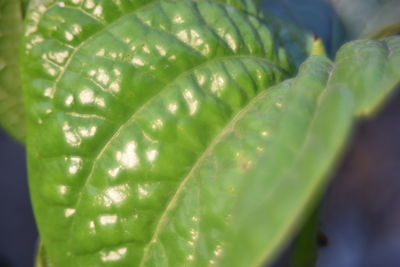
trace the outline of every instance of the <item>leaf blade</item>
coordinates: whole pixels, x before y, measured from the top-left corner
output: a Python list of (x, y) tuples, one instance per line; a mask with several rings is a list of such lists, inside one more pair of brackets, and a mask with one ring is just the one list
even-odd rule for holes
[[(95, 264), (121, 257), (121, 261), (140, 262), (142, 243), (148, 240), (151, 230), (139, 231), (127, 226), (136, 222), (136, 228), (147, 229), (146, 215), (153, 224), (157, 219), (158, 211), (147, 212), (146, 207), (155, 205), (155, 200), (146, 200), (147, 192), (161, 190), (155, 198), (165, 203), (172, 193), (177, 179), (187, 167), (168, 167), (168, 157), (181, 150), (183, 156), (174, 155), (175, 162), (187, 166), (203, 148), (221, 124), (225, 121), (261, 88), (280, 80), (284, 75), (276, 64), (280, 59), (273, 51), (274, 45), (270, 31), (253, 16), (234, 8), (206, 1), (199, 3), (193, 2), (147, 1), (147, 5), (138, 6), (136, 1), (121, 2), (127, 6), (119, 16), (101, 15), (97, 5), (80, 7), (71, 3), (63, 5), (53, 1), (32, 3), (27, 29), (25, 71), (33, 76), (25, 75), (26, 101), (31, 111), (29, 119), (30, 130), (28, 152), (31, 190), (42, 239), (50, 256), (56, 265), (83, 264)], [(148, 147), (143, 153), (142, 162), (162, 158), (152, 175), (161, 181), (170, 175), (170, 181), (158, 190), (158, 180), (152, 183), (138, 182), (134, 178), (126, 182), (106, 182), (108, 177), (130, 175), (139, 160), (133, 152), (137, 146)], [(142, 203), (144, 221), (135, 222), (135, 213), (126, 211), (126, 206), (135, 202)], [(177, 139), (192, 149), (163, 145), (160, 150), (153, 141), (160, 139), (167, 144)], [(196, 124), (190, 117), (195, 116), (203, 104), (220, 116), (209, 116), (207, 112), (198, 115)], [(178, 129), (169, 121), (159, 120), (166, 116), (165, 112), (179, 115)], [(204, 83), (209, 92), (200, 91), (197, 84)], [(216, 27), (229, 28), (230, 32), (216, 32)], [(42, 139), (43, 132), (51, 133), (52, 138)], [(122, 226), (129, 233), (121, 236), (120, 221)], [(130, 143), (135, 135), (143, 141)], [(196, 131), (203, 131), (203, 138), (196, 137)], [(228, 85), (236, 89), (230, 92), (224, 89)], [(115, 226), (110, 223), (123, 216)], [(30, 62), (42, 62), (41, 67)], [(120, 201), (125, 195), (130, 201)], [(146, 174), (144, 167), (140, 167), (140, 172)], [(118, 147), (122, 139), (125, 147)], [(208, 125), (205, 121), (210, 119), (214, 121)], [(55, 172), (58, 180), (52, 180)]]

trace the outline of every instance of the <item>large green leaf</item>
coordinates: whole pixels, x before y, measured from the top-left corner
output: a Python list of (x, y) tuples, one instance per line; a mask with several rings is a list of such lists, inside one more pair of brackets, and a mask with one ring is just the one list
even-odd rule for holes
[[(387, 92), (369, 97), (360, 93), (371, 89), (362, 82), (353, 86), (341, 70), (347, 69), (363, 78), (363, 71), (349, 65), (334, 66), (325, 57), (314, 57), (304, 63), (297, 78), (275, 85), (289, 74), (292, 63), (280, 41), (272, 37), (281, 35), (268, 29), (267, 25), (244, 6), (235, 6), (208, 1), (35, 1), (31, 7), (27, 21), (23, 71), (23, 79), (28, 115), (28, 136), (27, 141), (30, 189), (40, 234), (51, 263), (57, 266), (254, 266), (271, 257), (296, 227), (303, 212), (324, 183), (324, 178), (349, 132), (354, 112), (366, 110)], [(394, 83), (398, 70), (394, 62), (399, 57), (398, 38), (385, 42), (374, 42), (370, 49), (363, 49), (365, 42), (349, 45), (339, 56), (338, 63), (350, 57), (357, 61), (359, 56), (354, 50), (378, 57), (382, 46), (393, 52), (381, 56), (391, 71), (388, 76), (375, 76), (377, 84), (385, 77), (387, 87)]]
[(4, 129), (19, 141), (23, 141), (25, 134), (25, 126), (24, 111), (22, 97), (22, 92), (19, 74), (19, 45), (20, 35), (22, 31), (22, 16), (21, 1), (13, 0), (0, 0), (0, 126), (4, 127)]
[[(49, 254), (57, 266), (88, 266), (110, 261), (137, 264), (147, 259), (151, 238), (171, 200), (181, 189), (187, 176), (211, 144), (216, 142), (222, 130), (260, 91), (281, 80), (287, 74), (278, 66), (288, 58), (282, 53), (275, 53), (278, 49), (271, 32), (257, 17), (233, 7), (208, 1), (193, 2), (189, 1), (37, 1), (32, 3), (27, 23), (24, 58), (24, 80), (29, 126), (28, 151), (30, 182), (34, 208), (41, 236)], [(183, 254), (178, 251), (175, 260), (182, 260)]]

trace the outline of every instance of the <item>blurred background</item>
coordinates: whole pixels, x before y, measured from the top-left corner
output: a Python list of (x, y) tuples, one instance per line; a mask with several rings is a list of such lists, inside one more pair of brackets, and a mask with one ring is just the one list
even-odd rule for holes
[[(318, 267), (400, 267), (400, 104), (400, 93), (396, 93), (389, 101), (385, 108), (372, 119), (359, 122), (327, 191), (323, 201), (319, 228), (325, 237), (324, 246), (319, 249)], [(263, 0), (263, 7), (271, 13), (293, 22), (297, 25), (313, 32), (324, 40), (329, 55), (333, 56), (343, 42), (356, 38), (376, 34), (377, 30), (393, 31), (392, 25), (400, 25), (400, 0)], [(0, 131), (0, 267), (31, 267), (37, 240), (37, 233), (30, 205), (26, 174), (24, 148)], [(289, 266), (286, 250), (277, 260), (273, 266), (278, 267)]]

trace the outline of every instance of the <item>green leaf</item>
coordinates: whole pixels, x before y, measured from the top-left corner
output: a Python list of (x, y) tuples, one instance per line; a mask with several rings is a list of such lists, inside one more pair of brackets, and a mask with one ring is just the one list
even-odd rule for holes
[(332, 76), (331, 83), (335, 86), (346, 85), (352, 93), (355, 101), (355, 111), (357, 115), (362, 115), (366, 116), (376, 112), (399, 81), (400, 65), (400, 47), (399, 36), (388, 38), (382, 41), (376, 40), (361, 40), (352, 42), (347, 44), (338, 52), (335, 64), (336, 70)]
[[(246, 177), (252, 177), (243, 188), (233, 217), (235, 234), (229, 243), (232, 247), (225, 252), (230, 265), (225, 266), (253, 266), (246, 263), (253, 261), (254, 266), (261, 263), (264, 258), (271, 260), (274, 252), (296, 230), (307, 207), (313, 204), (313, 200), (324, 186), (326, 175), (332, 166), (351, 129), (352, 115), (361, 115), (372, 111), (387, 96), (389, 89), (393, 89), (400, 79), (400, 37), (395, 37), (382, 41), (358, 41), (350, 43), (340, 50), (336, 59), (336, 63), (332, 66), (320, 57), (313, 57), (303, 64), (300, 73), (292, 83), (292, 89), (286, 104), (279, 101), (280, 105), (287, 106), (287, 110), (279, 117), (273, 116), (275, 123), (267, 133), (275, 132), (275, 138), (271, 138), (267, 153), (253, 160), (258, 164)], [(361, 65), (363, 58), (369, 58), (376, 63), (375, 68), (368, 64)], [(384, 64), (376, 64), (380, 56)], [(247, 254), (242, 252), (245, 246)]]
[(20, 1), (10, 0), (0, 0), (0, 124), (8, 133), (21, 142), (24, 140), (25, 132), (25, 127), (24, 110), (22, 100), (22, 92), (19, 74), (19, 45), (20, 35), (22, 31), (22, 13)]
[[(33, 1), (27, 19), (24, 59), (24, 83), (28, 113), (29, 136), (28, 141), (29, 178), (34, 208), (41, 237), (50, 256), (56, 266), (91, 266), (109, 261), (136, 264), (147, 261), (152, 236), (174, 195), (178, 196), (184, 182), (195, 165), (230, 122), (260, 91), (280, 81), (287, 73), (279, 67), (281, 60), (288, 60), (284, 53), (275, 53), (279, 48), (275, 42), (271, 30), (256, 17), (237, 8), (208, 1), (193, 2), (189, 1)], [(175, 261), (187, 261), (185, 253), (177, 251)]]
[(287, 58), (288, 63), (282, 62), (282, 63), (285, 68), (290, 70), (293, 72), (297, 72), (299, 66), (303, 63), (304, 59), (308, 57), (312, 52), (313, 47), (314, 43), (314, 39), (313, 35), (306, 31), (302, 30), (294, 25), (287, 22), (264, 11), (259, 16), (269, 23), (274, 30), (275, 28), (275, 37), (278, 44), (283, 48), (277, 53), (284, 53)]
[[(307, 206), (311, 204), (313, 199), (320, 190), (325, 182), (325, 176), (341, 147), (342, 142), (348, 133), (351, 120), (352, 105), (347, 91), (341, 88), (325, 89), (332, 67), (329, 61), (323, 57), (313, 57), (304, 64), (295, 80), (289, 81), (271, 90), (262, 103), (253, 110), (252, 114), (264, 114), (246, 118), (246, 120), (259, 123), (257, 128), (247, 129), (247, 134), (258, 133), (260, 137), (266, 136), (265, 140), (251, 141), (256, 144), (255, 148), (266, 152), (258, 155), (248, 148), (248, 159), (253, 165), (251, 169), (240, 178), (247, 182), (242, 184), (232, 218), (233, 224), (224, 260), (223, 266), (258, 266), (266, 259), (271, 260), (276, 252), (277, 248), (281, 247), (300, 225), (300, 221)], [(246, 253), (239, 251), (245, 247)], [(237, 129), (245, 128), (238, 124)], [(246, 139), (241, 141), (246, 144)]]
[[(93, 266), (104, 265), (129, 266), (256, 266), (266, 259), (270, 260), (301, 221), (302, 213), (321, 189), (327, 173), (349, 133), (356, 108), (363, 110), (376, 101), (372, 97), (355, 99), (366, 85), (361, 83), (352, 88), (340, 70), (349, 66), (334, 66), (326, 57), (313, 57), (303, 64), (297, 77), (274, 86), (286, 77), (292, 66), (287, 61), (290, 53), (273, 37), (280, 35), (268, 28), (260, 18), (241, 8), (209, 1), (86, 1), (72, 0), (67, 2), (51, 1), (32, 2), (28, 15), (23, 63), (23, 79), (26, 101), (28, 128), (27, 146), (30, 190), (39, 231), (50, 260), (56, 266)], [(392, 52), (383, 58), (386, 63), (398, 57), (398, 39), (381, 42)], [(364, 43), (349, 46), (338, 58), (338, 63), (350, 56), (357, 60), (357, 54), (352, 50), (362, 48)], [(389, 75), (397, 75), (397, 69)]]
[(233, 6), (241, 9), (249, 13), (254, 15), (258, 15), (260, 12), (259, 5), (261, 0), (216, 0), (213, 2), (218, 2), (224, 4)]

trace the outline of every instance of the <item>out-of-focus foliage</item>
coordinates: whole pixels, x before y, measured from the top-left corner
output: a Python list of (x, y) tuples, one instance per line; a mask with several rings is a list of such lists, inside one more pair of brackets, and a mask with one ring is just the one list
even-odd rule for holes
[(357, 37), (361, 36), (366, 37), (380, 37), (392, 35), (400, 32), (400, 2), (397, 0), (329, 0), (335, 9), (337, 14), (341, 17), (352, 37)]
[(22, 29), (22, 20), (23, 14), (21, 2), (16, 0), (0, 0), (0, 126), (4, 127), (5, 130), (19, 141), (23, 141), (25, 136), (25, 124), (23, 103), (19, 72), (19, 58), (20, 36)]

